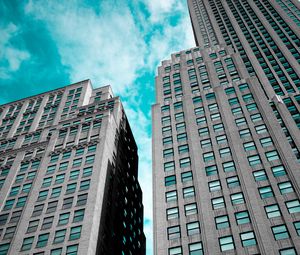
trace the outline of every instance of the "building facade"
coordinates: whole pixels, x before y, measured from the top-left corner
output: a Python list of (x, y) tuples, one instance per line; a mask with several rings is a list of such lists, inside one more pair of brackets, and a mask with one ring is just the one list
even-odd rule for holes
[(145, 254), (145, 237), (143, 231), (143, 216), (142, 193), (138, 180), (138, 162), (137, 147), (119, 97), (114, 97), (110, 86), (94, 89), (88, 79), (65, 87), (27, 98), (0, 106), (0, 254), (43, 254), (48, 255), (73, 254)]
[(300, 78), (300, 2), (292, 0), (252, 0), (187, 0), (197, 47), (172, 54), (171, 59), (161, 62), (156, 79), (156, 102), (152, 108), (153, 136), (153, 156), (154, 250), (156, 255), (243, 254), (266, 254), (295, 255), (300, 254), (300, 177), (299, 173), (300, 161), (300, 96), (299, 92)]

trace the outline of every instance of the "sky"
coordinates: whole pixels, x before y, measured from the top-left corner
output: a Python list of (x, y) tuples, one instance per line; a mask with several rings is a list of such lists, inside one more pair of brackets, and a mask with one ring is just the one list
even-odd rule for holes
[(170, 58), (171, 53), (195, 46), (186, 0), (64, 0), (0, 0), (0, 104), (9, 102), (57, 88), (86, 79), (91, 79), (94, 88), (110, 84), (115, 95), (120, 96), (139, 149), (139, 179), (143, 192), (143, 196), (145, 224), (144, 229), (147, 240), (147, 255), (152, 255), (152, 194), (151, 139), (151, 106), (155, 101), (155, 78), (157, 67), (162, 60)]

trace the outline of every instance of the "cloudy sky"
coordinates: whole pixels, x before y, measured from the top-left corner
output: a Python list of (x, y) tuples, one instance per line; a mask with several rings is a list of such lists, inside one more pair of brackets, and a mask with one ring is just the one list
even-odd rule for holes
[(31, 0), (27, 1), (11, 0), (0, 0), (0, 104), (5, 103), (86, 79), (91, 79), (94, 87), (110, 84), (115, 94), (120, 95), (135, 136), (139, 149), (140, 162), (139, 167), (139, 178), (144, 194), (145, 220), (145, 231), (147, 238), (147, 254), (152, 254), (152, 230), (151, 163), (151, 106), (154, 102), (154, 80), (157, 67), (161, 60), (169, 58), (171, 53), (194, 46), (186, 0), (64, 0)]

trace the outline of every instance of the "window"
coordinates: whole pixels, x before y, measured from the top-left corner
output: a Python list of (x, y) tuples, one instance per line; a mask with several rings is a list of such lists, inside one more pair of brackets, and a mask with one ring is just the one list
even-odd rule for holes
[(215, 132), (224, 131), (224, 125), (221, 123), (213, 125), (213, 128)]
[(232, 205), (235, 205), (240, 204), (245, 202), (244, 199), (243, 194), (241, 193), (235, 193), (237, 194), (233, 194), (232, 193), (231, 198)]
[(220, 144), (227, 143), (227, 139), (226, 135), (219, 135), (221, 136), (217, 136), (216, 139), (217, 143)]
[(175, 162), (173, 161), (169, 162), (164, 163), (164, 171), (170, 171), (175, 170)]
[(238, 107), (234, 108), (231, 110), (233, 115), (243, 114), (242, 113), (242, 108), (241, 107)]
[(179, 218), (179, 212), (178, 207), (173, 207), (175, 208), (171, 208), (167, 209), (166, 214), (167, 212), (167, 220), (178, 218)]
[(268, 179), (265, 171), (264, 170), (261, 170), (253, 172), (253, 175), (256, 182), (261, 181), (267, 180)]
[(49, 187), (50, 186), (52, 181), (52, 177), (47, 177), (49, 178), (44, 178), (43, 182), (42, 187)]
[(48, 190), (42, 190), (44, 191), (40, 191), (39, 194), (37, 201), (41, 201), (46, 200), (48, 194)]
[(47, 229), (52, 227), (52, 225), (54, 217), (53, 216), (51, 217), (44, 218), (43, 223), (41, 229), (44, 230), (42, 229)]
[(178, 121), (183, 121), (184, 119), (184, 113), (182, 112), (178, 113), (176, 113), (175, 116), (175, 120)]
[(278, 160), (279, 158), (278, 152), (275, 150), (274, 151), (270, 151), (265, 153), (266, 156), (268, 161)]
[(166, 202), (177, 201), (177, 191), (175, 190), (171, 191), (165, 193), (166, 197)]
[(33, 241), (34, 241), (34, 237), (27, 237), (29, 238), (24, 238), (23, 241), (22, 248), (21, 246), (21, 251), (26, 251), (31, 249)]
[(200, 140), (201, 148), (211, 147), (212, 145), (211, 140), (210, 139), (206, 139), (201, 141)]
[(70, 194), (75, 192), (76, 190), (77, 183), (71, 183), (73, 184), (69, 184), (67, 185), (66, 194)]
[(77, 210), (74, 212), (73, 223), (82, 221), (84, 218), (85, 209), (80, 209), (82, 210)]
[(184, 159), (180, 159), (180, 167), (182, 168), (190, 166), (191, 162), (190, 164), (190, 158), (182, 158)]
[(276, 204), (271, 205), (265, 206), (265, 211), (267, 215), (268, 218), (272, 218), (281, 216), (281, 213), (278, 205)]
[(262, 147), (266, 147), (274, 145), (273, 144), (271, 137), (268, 137), (260, 139), (260, 144), (261, 142)]
[(232, 236), (225, 236), (227, 237), (223, 237), (219, 238), (219, 242), (220, 248), (222, 252), (224, 251), (231, 250), (235, 249), (233, 238)]
[(215, 198), (211, 200), (213, 209), (215, 209), (213, 210), (223, 208), (225, 207), (224, 198), (222, 197), (217, 197), (219, 198)]
[(10, 248), (10, 243), (4, 243), (6, 244), (1, 244), (0, 247), (0, 254), (6, 255), (7, 253), (8, 255), (9, 246)]
[(187, 172), (181, 173), (181, 181), (183, 182), (192, 181), (193, 180), (193, 176), (191, 171)]
[(62, 253), (62, 248), (59, 248), (55, 249), (51, 250), (51, 251), (50, 255), (61, 255)]
[(78, 195), (77, 202), (76, 206), (81, 206), (86, 204), (87, 200), (88, 194), (81, 194), (83, 195)]
[(237, 170), (235, 169), (235, 165), (233, 161), (231, 161), (223, 163), (223, 168), (224, 172), (229, 172)]
[(197, 214), (197, 207), (196, 203), (191, 203), (193, 204), (189, 204), (184, 206), (185, 210), (185, 214), (186, 216), (190, 215)]
[(79, 191), (81, 191), (88, 190), (90, 186), (90, 180), (85, 180), (80, 182), (80, 186)]
[(187, 134), (185, 133), (180, 133), (182, 134), (178, 134), (177, 137), (177, 141), (180, 142), (188, 140), (187, 139)]
[(248, 211), (243, 211), (235, 213), (235, 215), (236, 221), (238, 225), (245, 224), (250, 222), (250, 219)]
[(85, 164), (92, 164), (94, 162), (95, 156), (96, 155), (90, 155), (86, 157)]
[(248, 160), (250, 166), (254, 166), (262, 163), (261, 162), (259, 155), (252, 155), (254, 156), (250, 156), (249, 155)]
[(68, 224), (70, 215), (69, 211), (68, 213), (66, 213), (60, 214), (59, 218), (58, 225), (64, 225)]
[(203, 255), (202, 243), (200, 242), (197, 243), (189, 244), (189, 255)]
[(57, 175), (55, 180), (55, 184), (59, 184), (64, 182), (65, 174), (59, 174), (61, 175)]
[(3, 235), (3, 240), (8, 239), (12, 239), (16, 231), (16, 226), (12, 226), (14, 227), (7, 227), (6, 230), (4, 237)]
[(206, 176), (209, 176), (214, 175), (218, 173), (218, 170), (216, 165), (211, 165), (213, 166), (209, 166), (205, 167)]
[(255, 146), (254, 142), (246, 142), (248, 143), (244, 143), (243, 146), (245, 151), (247, 151), (256, 150), (256, 146)]
[(218, 229), (226, 228), (229, 227), (229, 220), (227, 215), (225, 215), (221, 216), (215, 217), (215, 222), (217, 230)]
[(178, 147), (178, 152), (179, 154), (188, 152), (189, 150), (189, 148), (187, 144), (183, 145), (182, 145)]
[(217, 181), (212, 181), (208, 183), (210, 193), (211, 192), (221, 190), (221, 184), (219, 180), (215, 180)]
[(286, 226), (287, 225), (277, 225), (279, 226), (275, 226), (271, 228), (274, 236), (275, 240), (279, 240), (289, 238), (289, 234), (287, 229)]
[(295, 213), (296, 213), (300, 212), (300, 204), (299, 200), (292, 200), (287, 202), (286, 201), (286, 206), (290, 214)]
[(169, 255), (182, 255), (182, 247), (180, 246), (178, 247), (169, 248)]
[(229, 147), (225, 148), (219, 150), (220, 156), (221, 158), (231, 156), (231, 151)]
[(287, 181), (288, 182), (283, 182), (278, 184), (279, 189), (281, 194), (285, 194), (287, 193), (294, 192), (293, 186), (292, 186), (291, 182)]
[(82, 158), (77, 158), (79, 159), (74, 159), (72, 167), (77, 167), (81, 166), (82, 160)]
[(34, 210), (32, 216), (32, 217), (41, 215), (43, 210), (44, 204), (39, 204), (41, 205), (36, 205), (34, 206)]
[(283, 249), (279, 250), (280, 254), (281, 255), (297, 255), (296, 250), (293, 248), (286, 248), (288, 249)]
[(166, 187), (169, 186), (176, 184), (176, 176), (174, 175), (169, 176), (165, 177), (165, 185)]
[(164, 149), (163, 152), (163, 156), (164, 158), (169, 157), (174, 155), (174, 153), (173, 148), (168, 148), (170, 149)]
[(272, 167), (271, 169), (274, 176), (274, 177), (278, 177), (281, 176), (286, 175), (286, 171), (283, 165), (279, 165), (279, 166)]
[(62, 188), (63, 187), (57, 187), (52, 189), (51, 198), (55, 198), (60, 196)]
[(300, 221), (296, 222), (293, 223), (298, 236), (300, 236)]
[(255, 126), (255, 131), (256, 129), (257, 134), (261, 134), (267, 132), (267, 127), (263, 124), (264, 125)]
[(239, 118), (235, 120), (235, 122), (238, 127), (244, 125), (248, 124), (247, 123), (245, 118), (243, 117), (241, 118)]
[(67, 246), (66, 255), (77, 255), (78, 249), (78, 244), (75, 245)]
[[(59, 167), (59, 171), (63, 171), (67, 169), (68, 165), (68, 162), (65, 162), (61, 163)], [(76, 166), (77, 163), (80, 165), (82, 163), (79, 164), (78, 162), (74, 165), (73, 163), (73, 166)], [(74, 163), (75, 163), (76, 160), (74, 160)], [(81, 158), (80, 161), (81, 162)]]
[(200, 232), (200, 226), (199, 222), (190, 222), (192, 223), (188, 223), (186, 224), (187, 230), (187, 232), (188, 236), (195, 235), (195, 234), (199, 234)]
[(55, 212), (57, 207), (58, 201), (52, 201), (54, 202), (49, 202), (48, 205), (48, 209), (47, 207), (46, 213), (50, 213)]
[(183, 188), (183, 197), (186, 198), (195, 196), (195, 192), (194, 187), (186, 187), (188, 188)]
[(196, 119), (197, 126), (198, 125), (207, 124), (206, 117), (200, 117)]
[(166, 137), (164, 138), (163, 139), (163, 145), (166, 145), (174, 143), (173, 142), (172, 137)]
[(250, 232), (242, 233), (240, 235), (243, 247), (252, 246), (252, 245), (256, 245), (256, 241), (255, 236), (253, 231), (248, 231)]
[(64, 210), (65, 209), (71, 208), (73, 203), (73, 197), (68, 197), (70, 198), (65, 198), (63, 201), (62, 209)]
[(81, 234), (81, 229), (82, 227), (80, 226), (76, 226), (78, 227), (72, 227), (70, 233), (69, 240), (75, 240), (80, 238)]
[(228, 187), (229, 188), (234, 188), (240, 186), (240, 184), (239, 180), (237, 176), (232, 176), (234, 177), (230, 177), (226, 179)]
[(203, 158), (204, 162), (211, 161), (215, 159), (214, 154), (214, 152), (210, 151), (212, 152), (203, 153)]
[(274, 196), (271, 186), (264, 186), (266, 187), (262, 187), (258, 189), (260, 194), (260, 197), (263, 199), (267, 198), (272, 197)]
[(168, 239), (169, 240), (179, 238), (181, 237), (180, 226), (172, 226), (174, 227), (170, 227), (167, 229)]
[(244, 130), (240, 130), (239, 133), (241, 138), (243, 138), (251, 136), (250, 130), (248, 129), (242, 129)]
[(64, 228), (63, 230), (59, 230), (55, 232), (55, 236), (53, 242), (54, 244), (59, 243), (60, 243), (64, 242), (66, 233), (66, 231)]
[(252, 121), (253, 123), (254, 121), (254, 123), (259, 121), (262, 120), (262, 117), (260, 113), (256, 113), (258, 114), (254, 114), (250, 116)]
[(199, 136), (205, 136), (209, 134), (209, 131), (207, 127), (202, 127), (204, 128), (199, 128), (198, 130)]
[(36, 246), (38, 248), (45, 247), (47, 245), (49, 236), (49, 233), (45, 233), (47, 234), (42, 234), (38, 236), (38, 240)]

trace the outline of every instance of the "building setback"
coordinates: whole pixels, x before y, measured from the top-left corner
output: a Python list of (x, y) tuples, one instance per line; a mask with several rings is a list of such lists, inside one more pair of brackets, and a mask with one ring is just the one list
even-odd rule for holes
[(154, 239), (154, 250), (156, 255), (242, 254), (283, 255), (300, 255), (300, 152), (300, 96), (299, 92), (300, 84), (300, 17), (299, 2), (292, 0), (249, 0), (187, 0), (197, 47), (172, 54), (171, 59), (161, 62), (156, 79), (156, 104), (152, 106), (153, 138)]
[(0, 254), (43, 254), (47, 255), (72, 254), (145, 254), (145, 237), (143, 231), (143, 216), (142, 193), (138, 180), (138, 162), (137, 147), (119, 97), (113, 97), (110, 85), (94, 89), (88, 79), (65, 87), (0, 106)]

